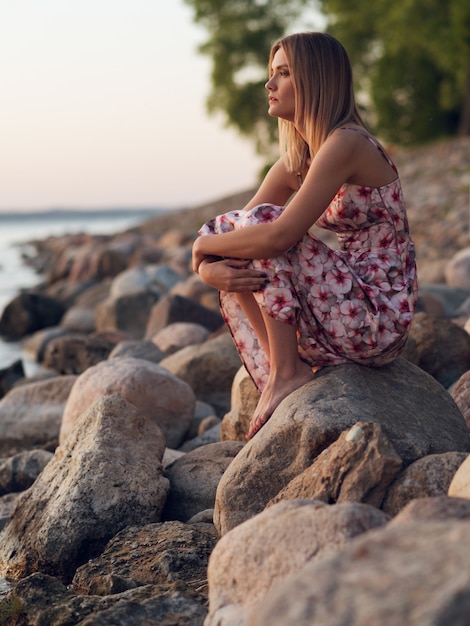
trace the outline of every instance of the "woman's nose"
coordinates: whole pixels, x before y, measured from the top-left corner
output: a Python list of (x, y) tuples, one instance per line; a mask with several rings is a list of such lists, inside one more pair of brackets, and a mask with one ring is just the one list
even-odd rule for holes
[(272, 80), (272, 78), (271, 78), (265, 83), (265, 87), (268, 91), (273, 89)]

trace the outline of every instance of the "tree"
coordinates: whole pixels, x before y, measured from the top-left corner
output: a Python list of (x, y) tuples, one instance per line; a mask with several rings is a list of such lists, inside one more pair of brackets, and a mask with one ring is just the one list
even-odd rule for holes
[(404, 144), (421, 143), (444, 135), (470, 134), (470, 2), (466, 0), (357, 0), (224, 0), (185, 0), (194, 10), (195, 20), (207, 29), (210, 38), (199, 49), (212, 58), (212, 90), (208, 100), (209, 112), (223, 112), (229, 125), (235, 126), (241, 133), (254, 137), (258, 151), (268, 155), (273, 143), (276, 127), (266, 113), (266, 98), (263, 87), (267, 74), (266, 60), (272, 42), (287, 32), (300, 29), (292, 27), (307, 8), (319, 7), (327, 21), (325, 30), (338, 37), (348, 51), (354, 68), (360, 105), (370, 126), (389, 141)]
[(258, 151), (263, 154), (269, 154), (273, 146), (277, 125), (267, 114), (267, 98), (264, 85), (268, 77), (268, 56), (272, 43), (283, 34), (300, 12), (305, 0), (196, 0), (185, 0), (193, 8), (195, 21), (205, 27), (209, 36), (206, 42), (200, 46), (200, 51), (212, 58), (212, 71), (211, 75), (212, 89), (207, 101), (209, 113), (223, 112), (227, 124), (235, 126), (242, 135), (250, 136), (254, 139)]
[(470, 134), (470, 3), (466, 0), (404, 0), (400, 2), (357, 0), (352, 4), (347, 0), (320, 0), (321, 8), (329, 18), (327, 30), (340, 39), (348, 50), (360, 85), (370, 98), (369, 114), (376, 130), (392, 141), (406, 144), (423, 142), (443, 135)]

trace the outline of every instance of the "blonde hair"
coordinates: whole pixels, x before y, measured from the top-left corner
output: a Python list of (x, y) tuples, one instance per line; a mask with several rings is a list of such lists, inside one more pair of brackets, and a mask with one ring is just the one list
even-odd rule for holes
[[(365, 127), (356, 106), (351, 67), (347, 53), (341, 43), (329, 34), (317, 32), (307, 32), (285, 36), (273, 45), (270, 55), (270, 69), (275, 54), (281, 47), (285, 55), (293, 83), (295, 96), (295, 112), (294, 123), (279, 118), (279, 139), (281, 155), (288, 170), (292, 172), (301, 172), (308, 158), (313, 157), (331, 132), (343, 124), (353, 122)], [(301, 128), (306, 140), (299, 133), (297, 128)]]

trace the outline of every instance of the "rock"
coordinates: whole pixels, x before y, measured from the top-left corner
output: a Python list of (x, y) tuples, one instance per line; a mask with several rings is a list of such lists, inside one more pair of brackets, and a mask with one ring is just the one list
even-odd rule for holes
[(434, 317), (442, 318), (446, 317), (445, 309), (443, 304), (433, 293), (428, 293), (424, 290), (420, 290), (415, 310), (415, 313), (422, 312)]
[(470, 458), (468, 455), (458, 467), (450, 483), (448, 491), (448, 495), (452, 497), (462, 498), (466, 498), (470, 499)]
[(0, 399), (11, 389), (12, 389), (16, 382), (20, 380), (25, 377), (25, 373), (22, 360), (17, 360), (9, 365), (8, 367), (0, 369)]
[[(68, 309), (62, 318), (60, 324), (61, 327), (75, 333), (86, 335), (96, 331), (95, 316), (95, 310), (97, 306), (108, 298), (110, 290), (111, 279), (104, 279), (97, 283), (93, 282), (85, 283), (87, 285), (73, 300), (69, 297), (64, 303), (67, 307), (67, 301), (71, 300), (68, 305)], [(68, 287), (71, 284), (67, 283)], [(81, 283), (74, 283), (77, 285)]]
[(201, 434), (191, 439), (187, 440), (177, 449), (186, 453), (187, 453), (201, 447), (220, 442), (220, 421), (216, 425), (205, 431)]
[[(97, 282), (91, 281), (85, 284), (83, 288), (68, 306), (69, 309), (75, 307), (84, 310), (94, 310), (98, 304), (107, 299), (109, 296), (113, 278), (104, 278)], [(78, 285), (78, 282), (73, 284)]]
[(389, 523), (389, 525), (407, 524), (407, 523), (420, 521), (424, 522), (443, 521), (455, 519), (458, 520), (470, 520), (470, 500), (462, 498), (443, 496), (423, 497), (419, 497), (409, 502)]
[(191, 274), (186, 280), (175, 285), (171, 290), (171, 294), (175, 295), (179, 295), (196, 302), (205, 307), (220, 314), (220, 310), (218, 300), (218, 291), (214, 288), (208, 285), (202, 281), (199, 275), (195, 274)]
[[(465, 288), (436, 283), (423, 283), (420, 281), (419, 291), (420, 295), (426, 298), (431, 297), (438, 301), (444, 312), (444, 317), (448, 318), (452, 318), (456, 316), (459, 309), (462, 305), (470, 296), (470, 288)], [(429, 314), (432, 314), (428, 311), (425, 311)]]
[(366, 624), (422, 626), (433, 624), (465, 624), (468, 620), (470, 576), (467, 565), (470, 554), (470, 524), (465, 521), (446, 521), (444, 522), (413, 523), (386, 526), (358, 537), (337, 554), (326, 558), (321, 562), (312, 562), (283, 581), (282, 586), (275, 586), (266, 595), (261, 605), (249, 615), (246, 626), (284, 626), (289, 623), (298, 626), (362, 626)]
[(254, 437), (242, 449), (223, 475), (217, 491), (214, 521), (221, 535), (257, 513), (293, 479), (311, 465), (321, 452), (335, 441), (343, 431), (348, 430), (359, 420), (380, 424), (393, 447), (406, 465), (423, 456), (453, 451), (467, 452), (470, 448), (469, 436), (463, 417), (451, 397), (434, 378), (419, 368), (401, 358), (382, 368), (370, 368), (354, 364), (346, 364), (322, 369), (313, 380), (288, 396), (277, 408), (270, 419)]
[(73, 333), (77, 333), (85, 335), (93, 332), (96, 330), (95, 317), (95, 313), (93, 309), (79, 307), (75, 306), (68, 309), (62, 318), (60, 324), (61, 327)]
[(118, 330), (123, 331), (135, 339), (143, 339), (146, 326), (153, 307), (158, 300), (160, 296), (152, 291), (144, 291), (107, 299), (98, 305), (95, 310), (95, 322), (97, 330)]
[(10, 493), (0, 496), (0, 529), (1, 531), (10, 520), (13, 512), (16, 506), (18, 500), (21, 494), (20, 492), (13, 492), (15, 493)]
[[(150, 598), (142, 600), (131, 597), (127, 600), (123, 598), (108, 609), (81, 622), (81, 626), (114, 626), (119, 623), (128, 626), (162, 626), (167, 624), (182, 626), (203, 626), (203, 622), (207, 612), (202, 602), (196, 599), (184, 589), (165, 589), (157, 588), (152, 594)], [(131, 591), (128, 595), (134, 595)]]
[(225, 414), (230, 406), (230, 397), (233, 380), (241, 364), (240, 359), (230, 335), (226, 331), (222, 334), (199, 345), (189, 346), (180, 350), (176, 353), (167, 357), (161, 361), (161, 365), (189, 384), (193, 390), (197, 399), (212, 405), (219, 416)]
[(411, 501), (418, 498), (446, 495), (456, 472), (468, 455), (463, 452), (448, 452), (446, 453), (429, 455), (417, 460), (408, 466), (397, 478), (388, 490), (386, 497), (381, 508), (390, 515), (395, 515)]
[(170, 324), (178, 322), (189, 322), (199, 324), (205, 327), (212, 332), (223, 326), (223, 320), (220, 313), (202, 306), (196, 302), (187, 298), (178, 295), (166, 294), (153, 307), (150, 314), (145, 332), (145, 339), (152, 339), (157, 333)]
[(185, 455), (186, 453), (181, 451), (170, 449), (172, 448), (165, 448), (165, 452), (162, 460), (162, 464), (165, 469), (175, 461)]
[(139, 265), (141, 266), (129, 268), (115, 277), (112, 283), (110, 294), (113, 299), (132, 294), (148, 291), (154, 291), (159, 297), (167, 292), (177, 283), (181, 281), (181, 276), (174, 270), (166, 265)]
[(154, 363), (158, 363), (166, 356), (152, 341), (134, 340), (127, 340), (119, 343), (113, 348), (109, 355), (108, 359), (128, 357), (147, 360)]
[(202, 446), (184, 455), (166, 468), (165, 473), (170, 481), (170, 490), (166, 502), (163, 514), (163, 519), (170, 520), (180, 520), (184, 522), (203, 510), (214, 507), (216, 489), (222, 475), (230, 463), (242, 447), (240, 442), (219, 442)]
[(321, 453), (310, 466), (292, 480), (269, 502), (268, 506), (285, 499), (307, 498), (324, 501), (328, 504), (346, 502), (362, 502), (380, 508), (387, 489), (402, 467), (402, 461), (387, 438), (381, 425), (372, 423), (358, 422), (348, 431), (342, 433), (338, 439)]
[(214, 408), (210, 405), (204, 402), (197, 400), (196, 402), (195, 411), (188, 431), (186, 434), (186, 439), (189, 440), (204, 433), (208, 428), (201, 426), (204, 420), (215, 418), (218, 422), (212, 422), (210, 427), (215, 426), (216, 424), (220, 425), (221, 420), (215, 414)]
[(17, 580), (38, 571), (55, 576), (66, 582), (70, 581), (76, 568), (101, 552), (106, 544), (117, 532), (129, 525), (158, 522), (168, 491), (168, 481), (162, 474), (161, 462), (165, 446), (163, 434), (157, 425), (120, 397), (113, 396), (100, 399), (82, 415), (64, 445), (60, 446), (32, 486), (20, 496), (11, 520), (0, 534), (0, 574)]
[[(107, 285), (108, 280), (104, 280), (99, 282), (93, 281), (81, 281), (71, 282), (67, 279), (59, 279), (51, 283), (47, 283), (44, 288), (44, 293), (62, 302), (67, 310), (75, 306), (82, 308), (90, 308), (94, 307), (101, 297), (101, 295), (109, 291), (109, 285)], [(89, 294), (93, 294), (92, 298)]]
[(129, 259), (134, 249), (139, 243), (138, 238), (131, 236), (121, 238), (107, 239), (97, 244), (95, 243), (81, 256), (77, 255), (73, 262), (69, 275), (69, 280), (73, 281), (100, 280), (104, 278), (116, 276), (127, 268)]
[(181, 585), (176, 584), (161, 586), (148, 585), (107, 596), (84, 596), (74, 593), (72, 589), (64, 585), (56, 578), (40, 573), (36, 573), (20, 581), (10, 593), (5, 597), (4, 602), (13, 604), (19, 602), (30, 623), (51, 626), (71, 626), (79, 623), (83, 626), (114, 626), (118, 625), (135, 626), (158, 626), (174, 624), (180, 626), (202, 626), (206, 611), (197, 595), (190, 593)]
[(460, 249), (447, 263), (445, 267), (445, 275), (447, 284), (451, 286), (455, 286), (463, 288), (470, 289), (470, 247), (465, 247), (467, 248)]
[[(271, 589), (283, 586), (283, 581), (292, 574), (303, 570), (306, 564), (321, 561), (327, 554), (336, 553), (355, 537), (368, 530), (385, 524), (388, 519), (386, 515), (371, 506), (357, 503), (346, 503), (329, 506), (313, 500), (293, 500), (279, 503), (234, 529), (219, 540), (209, 560), (208, 576), (209, 586), (209, 614), (204, 626), (238, 626), (244, 624), (247, 613), (251, 610), (256, 613), (264, 603), (265, 594)], [(282, 624), (297, 624), (296, 618)]]
[(449, 320), (435, 318), (424, 313), (417, 313), (413, 319), (410, 335), (416, 342), (419, 356), (417, 365), (437, 379), (446, 389), (470, 368), (470, 335), (458, 325)]
[(58, 376), (41, 381), (28, 383), (14, 388), (0, 400), (0, 456), (11, 456), (21, 451), (37, 448), (53, 451), (58, 442), (62, 416), (66, 402), (76, 378), (75, 376)]
[(221, 426), (221, 440), (236, 440), (246, 442), (246, 434), (249, 429), (249, 424), (254, 413), (260, 397), (260, 393), (243, 365), (238, 371), (233, 381), (231, 392), (231, 402), (230, 411), (224, 415)]
[(203, 436), (207, 432), (213, 429), (213, 428), (217, 428), (219, 432), (219, 438), (220, 440), (220, 435), (221, 419), (214, 415), (211, 415), (201, 420), (199, 427), (197, 436)]
[(188, 384), (158, 364), (141, 359), (128, 357), (104, 361), (88, 369), (78, 377), (72, 389), (64, 410), (59, 440), (61, 444), (65, 442), (79, 416), (99, 398), (106, 395), (117, 394), (136, 406), (141, 413), (159, 425), (165, 435), (167, 447), (176, 449), (183, 440), (188, 429), (194, 412), (195, 400), (194, 393)]
[(36, 331), (46, 327), (57, 325), (65, 312), (65, 308), (63, 304), (55, 299), (37, 292), (32, 291), (28, 292), (25, 291), (14, 298), (5, 308), (0, 319), (0, 335), (8, 340), (16, 341)]
[(122, 530), (109, 542), (101, 555), (78, 568), (72, 582), (75, 592), (88, 595), (108, 595), (138, 586), (164, 584), (182, 582), (194, 592), (207, 594), (207, 566), (210, 555), (218, 539), (218, 535), (210, 524), (190, 525), (177, 521), (168, 522), (129, 527)]
[(25, 490), (31, 486), (53, 456), (51, 452), (44, 450), (29, 450), (5, 459), (0, 459), (0, 496), (12, 492), (20, 492)]
[(43, 365), (48, 368), (55, 370), (60, 374), (70, 375), (74, 374), (79, 375), (89, 368), (102, 361), (107, 359), (110, 353), (115, 346), (115, 341), (106, 336), (101, 335), (66, 335), (51, 340), (45, 349), (43, 361)]
[(77, 334), (59, 326), (44, 329), (36, 332), (24, 340), (23, 345), (23, 350), (26, 356), (37, 363), (43, 363), (44, 357), (47, 347), (51, 341), (57, 338)]
[(470, 370), (462, 374), (462, 375), (450, 389), (450, 393), (455, 402), (462, 413), (469, 431), (470, 433)]
[(157, 347), (168, 355), (172, 354), (183, 348), (191, 345), (204, 343), (208, 339), (210, 332), (207, 328), (199, 324), (188, 322), (175, 322), (162, 329), (152, 337), (152, 341)]

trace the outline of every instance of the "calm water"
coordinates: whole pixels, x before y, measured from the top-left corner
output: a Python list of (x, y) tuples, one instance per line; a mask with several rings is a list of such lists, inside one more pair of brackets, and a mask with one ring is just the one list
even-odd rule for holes
[[(142, 222), (154, 215), (158, 214), (159, 210), (151, 211), (134, 210), (114, 212), (116, 211), (87, 211), (48, 212), (31, 214), (0, 214), (0, 312), (4, 310), (5, 306), (12, 300), (21, 288), (30, 287), (39, 283), (42, 279), (33, 270), (22, 263), (21, 252), (28, 241), (67, 234), (84, 232), (92, 234), (113, 234)], [(0, 370), (21, 357), (27, 373), (32, 366), (22, 354), (20, 344), (5, 342), (0, 339)]]

